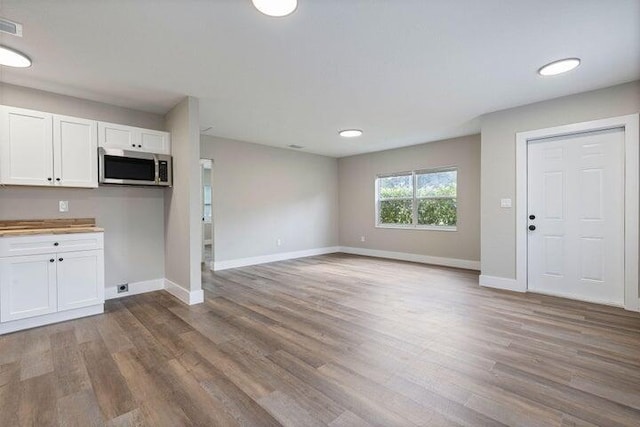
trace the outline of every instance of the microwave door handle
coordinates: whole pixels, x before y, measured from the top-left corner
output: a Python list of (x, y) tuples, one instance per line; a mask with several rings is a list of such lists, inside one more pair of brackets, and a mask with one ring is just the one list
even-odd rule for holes
[(155, 172), (155, 183), (158, 184), (159, 184), (160, 180), (159, 182), (159, 160), (157, 155), (154, 155), (153, 158), (154, 158)]

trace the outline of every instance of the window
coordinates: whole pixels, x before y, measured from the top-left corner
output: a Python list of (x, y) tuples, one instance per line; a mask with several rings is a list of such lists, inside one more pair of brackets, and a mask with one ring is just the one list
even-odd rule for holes
[(203, 206), (203, 220), (208, 223), (212, 221), (212, 216), (211, 205), (212, 207), (211, 198), (211, 185), (204, 185), (203, 188), (204, 195)]
[(386, 227), (417, 228), (455, 230), (457, 223), (457, 169), (441, 169), (437, 170), (423, 170), (387, 175), (378, 176), (376, 180), (376, 220), (377, 226)]

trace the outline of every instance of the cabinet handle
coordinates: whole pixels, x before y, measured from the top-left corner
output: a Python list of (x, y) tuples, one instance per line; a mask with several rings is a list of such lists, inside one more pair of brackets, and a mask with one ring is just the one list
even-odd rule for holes
[(56, 242), (52, 245), (57, 246), (59, 246), (59, 244), (60, 243)]
[(47, 178), (48, 181), (52, 181), (52, 178), (50, 177)]
[(63, 258), (59, 258), (58, 261), (62, 262), (63, 260)]
[(132, 144), (132, 147), (135, 147), (136, 145), (137, 144)]
[(49, 260), (51, 264), (52, 263), (55, 261), (55, 260), (53, 258)]
[(62, 180), (60, 178), (56, 178), (56, 181), (59, 182)]
[(138, 145), (138, 148), (142, 148), (142, 145)]

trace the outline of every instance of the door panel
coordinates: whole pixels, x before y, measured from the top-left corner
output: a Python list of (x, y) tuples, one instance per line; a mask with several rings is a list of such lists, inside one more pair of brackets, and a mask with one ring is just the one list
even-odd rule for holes
[(53, 179), (52, 114), (10, 107), (0, 107), (0, 180), (3, 184), (24, 185), (52, 185)]
[(623, 305), (624, 299), (624, 129), (613, 129), (528, 142), (528, 213), (537, 217), (528, 223), (536, 228), (528, 232), (528, 288), (532, 291), (609, 304)]
[(0, 321), (4, 322), (42, 315), (56, 312), (57, 308), (56, 287), (56, 271), (55, 254), (38, 255), (14, 257), (0, 259)]
[(97, 122), (72, 117), (54, 116), (54, 164), (56, 185), (72, 187), (98, 187), (97, 159)]
[(59, 255), (57, 262), (58, 300), (58, 311), (73, 309), (104, 303), (104, 285), (103, 252), (99, 250), (91, 251), (72, 252)]

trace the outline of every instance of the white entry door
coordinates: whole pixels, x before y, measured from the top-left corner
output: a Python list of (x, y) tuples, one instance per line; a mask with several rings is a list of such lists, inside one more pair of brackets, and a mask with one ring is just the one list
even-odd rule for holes
[(528, 290), (582, 300), (623, 306), (624, 299), (624, 129), (620, 128), (531, 141), (528, 145)]

